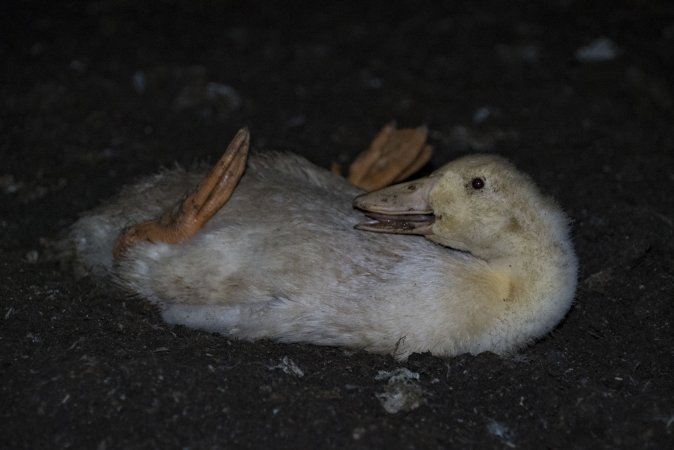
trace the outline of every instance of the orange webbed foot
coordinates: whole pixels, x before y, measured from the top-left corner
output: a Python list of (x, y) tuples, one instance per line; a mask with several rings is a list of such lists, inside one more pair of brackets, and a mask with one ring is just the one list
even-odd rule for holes
[(113, 257), (118, 260), (129, 248), (137, 243), (145, 241), (154, 242), (162, 242), (172, 244), (182, 242), (194, 236), (229, 199), (237, 185), (245, 169), (249, 147), (250, 135), (247, 129), (241, 129), (237, 133), (220, 159), (192, 193), (188, 195), (176, 205), (165, 212), (159, 218), (132, 225), (124, 229), (116, 241), (113, 248)]
[(366, 191), (373, 191), (403, 180), (407, 178), (420, 169), (430, 160), (432, 153), (432, 146), (426, 143), (429, 130), (425, 126), (412, 129), (396, 129), (394, 124), (387, 124), (373, 140), (367, 150), (361, 153), (351, 165), (347, 179), (352, 184)]

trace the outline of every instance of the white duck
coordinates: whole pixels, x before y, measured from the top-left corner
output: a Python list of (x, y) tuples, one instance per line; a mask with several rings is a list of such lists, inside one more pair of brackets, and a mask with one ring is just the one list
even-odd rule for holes
[(242, 129), (214, 169), (188, 198), (183, 193), (197, 185), (204, 174), (177, 170), (165, 171), (124, 189), (115, 199), (82, 217), (70, 231), (81, 262), (97, 275), (111, 275), (122, 287), (160, 306), (164, 321), (250, 340), (268, 338), (283, 342), (298, 342), (359, 348), (403, 359), (415, 351), (444, 356), (487, 351), (507, 353), (549, 332), (570, 309), (576, 285), (577, 262), (569, 236), (566, 217), (554, 201), (542, 195), (529, 178), (497, 155), (473, 155), (454, 160), (427, 177), (365, 194), (340, 177), (315, 166), (295, 155), (274, 153), (250, 156), (244, 177), (249, 137)]

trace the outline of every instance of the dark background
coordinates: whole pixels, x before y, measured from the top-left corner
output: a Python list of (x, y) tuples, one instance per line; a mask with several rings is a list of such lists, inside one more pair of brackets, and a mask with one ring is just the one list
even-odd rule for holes
[[(673, 311), (674, 277), (674, 6), (667, 1), (411, 2), (405, 6), (392, 2), (331, 3), (152, 1), (3, 2), (0, 53), (0, 448), (298, 448), (322, 443), (323, 448), (664, 448), (672, 445), (674, 429)], [(573, 219), (574, 239), (581, 264), (576, 302), (564, 323), (545, 339), (509, 358), (488, 354), (443, 359), (416, 354), (403, 364), (385, 356), (307, 345), (234, 342), (217, 335), (164, 325), (153, 308), (95, 279), (76, 279), (67, 264), (58, 263), (59, 239), (81, 211), (92, 208), (126, 184), (163, 166), (216, 160), (238, 127), (250, 126), (254, 148), (290, 149), (321, 165), (352, 160), (381, 126), (394, 118), (401, 127), (428, 124), (436, 151), (431, 169), (464, 152), (497, 152), (513, 160), (563, 205)], [(608, 38), (617, 51), (607, 61), (583, 61), (575, 52), (602, 37)], [(399, 392), (414, 400), (396, 414), (384, 410), (381, 394)], [(405, 367), (420, 378), (391, 384), (377, 374)]]

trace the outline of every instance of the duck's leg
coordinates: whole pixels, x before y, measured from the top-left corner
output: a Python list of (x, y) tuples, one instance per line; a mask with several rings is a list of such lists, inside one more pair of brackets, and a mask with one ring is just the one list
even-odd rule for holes
[(116, 260), (123, 256), (127, 249), (137, 243), (145, 241), (153, 242), (176, 243), (181, 242), (195, 235), (208, 221), (230, 198), (245, 169), (249, 147), (250, 136), (247, 129), (241, 129), (235, 136), (221, 158), (192, 193), (188, 195), (173, 207), (164, 212), (159, 218), (129, 226), (122, 231), (113, 248), (113, 256)]
[(426, 126), (413, 129), (405, 129), (397, 130), (394, 124), (387, 124), (378, 134), (371, 143), (368, 149), (360, 154), (350, 167), (347, 179), (354, 185), (366, 191), (373, 191), (403, 180), (407, 178), (426, 164), (430, 159), (433, 147), (426, 143), (428, 130)]

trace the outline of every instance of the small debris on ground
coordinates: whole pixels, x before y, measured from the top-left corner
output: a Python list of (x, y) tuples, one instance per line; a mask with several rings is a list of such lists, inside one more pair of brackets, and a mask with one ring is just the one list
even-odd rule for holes
[(424, 402), (424, 392), (421, 386), (416, 383), (420, 378), (419, 373), (413, 372), (406, 368), (399, 368), (392, 371), (379, 371), (375, 379), (379, 381), (384, 380), (389, 380), (384, 392), (375, 394), (383, 407), (389, 414), (395, 414), (401, 411), (411, 411), (421, 406)]
[(270, 370), (280, 369), (285, 373), (300, 378), (304, 376), (304, 373), (300, 367), (292, 360), (288, 357), (284, 356), (277, 365), (269, 366)]
[(609, 61), (615, 59), (621, 52), (617, 45), (610, 39), (606, 37), (601, 37), (594, 40), (588, 44), (577, 49), (575, 53), (575, 58), (581, 62), (596, 62)]

